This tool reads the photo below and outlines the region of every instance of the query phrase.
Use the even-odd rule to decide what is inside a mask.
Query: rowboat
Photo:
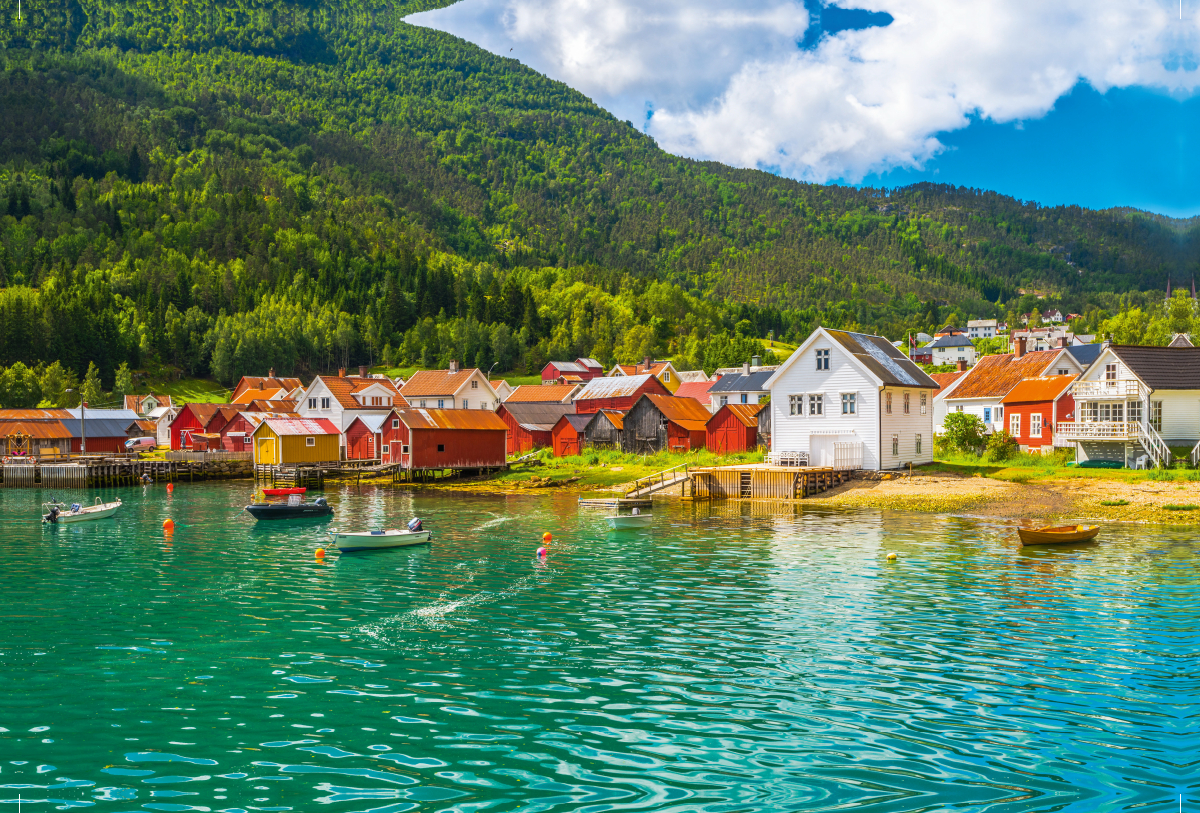
[[[94,505],[85,507],[77,503],[69,505],[57,502],[51,502],[43,504],[43,522],[51,524],[73,523],[100,519],[112,516],[122,505],[120,498],[110,503],[105,503],[97,497]]]
[[[1023,545],[1055,544],[1084,542],[1095,538],[1100,530],[1099,526],[1093,525],[1067,525],[1030,529],[1018,528],[1017,532]]]
[[[340,552],[351,552],[421,545],[430,542],[431,532],[427,530],[414,531],[394,529],[349,532],[345,531],[330,530],[329,535]]]
[[[329,506],[324,498],[318,498],[310,503],[301,502],[298,495],[290,495],[288,502],[272,502],[256,503],[246,506],[245,510],[257,520],[267,520],[320,517],[328,516],[333,513],[333,508]]]
[[[605,517],[613,529],[629,529],[646,527],[652,524],[652,514],[647,513],[645,514],[635,514],[613,515]]]
[[[306,493],[306,487],[282,487],[278,488],[266,488],[262,489],[262,493],[267,496],[283,496],[297,494],[301,495]]]

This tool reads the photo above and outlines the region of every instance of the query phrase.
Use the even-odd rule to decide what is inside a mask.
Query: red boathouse
[[[727,453],[757,450],[759,413],[767,404],[743,404],[733,403],[721,407],[706,423],[706,445],[709,450],[718,453]]]
[[[403,469],[416,470],[501,468],[506,465],[505,442],[507,426],[492,410],[451,409],[393,409],[385,418],[381,427],[382,462],[386,464],[399,464]]]

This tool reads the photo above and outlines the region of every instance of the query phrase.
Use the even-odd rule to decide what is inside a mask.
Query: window
[[[803,409],[804,395],[789,395],[789,414],[792,416],[799,416],[803,415]]]
[[[1021,433],[1021,416],[1018,412],[1017,414],[1010,414],[1009,419],[1009,434],[1014,437],[1018,437]]]
[[[748,394],[741,394],[740,398],[740,402],[743,404],[747,404],[748,402]]]
[[[390,452],[390,445],[385,443],[382,447],[382,453],[386,455],[391,453]]]
[[[856,414],[856,393],[841,393],[842,409],[842,415],[851,415]]]
[[[391,424],[393,429],[398,429],[400,423],[399,419],[393,419]]]
[[[426,400],[422,399],[420,402],[420,408],[426,408]]]
[[[315,437],[306,437],[306,447],[315,447]]]
[[[444,399],[438,399],[437,408],[441,409],[444,408]]]
[[[922,451],[922,434],[915,434],[915,454],[920,455]]]
[[[445,448],[444,444],[438,444],[437,449],[438,452],[444,452]]]
[[[1068,375],[1070,374],[1069,370],[1064,368],[1061,368],[1057,370],[1057,374],[1060,375]]]
[[[252,438],[248,435],[243,438],[243,443],[247,445],[251,444],[252,440]]]
[[[823,395],[819,394],[809,395],[809,416],[819,416],[823,415]]]
[[[1004,409],[1001,405],[995,408],[995,418],[997,422],[1002,422],[1004,413]]]
[[[1162,431],[1162,401],[1150,401],[1149,419],[1151,425],[1157,433]]]
[[[670,382],[671,378],[670,373],[669,371],[664,371],[663,376],[663,381],[666,382]]]
[[[471,388],[474,389],[478,389],[478,381],[476,380],[472,380],[471,383]]]
[[[1043,416],[1039,413],[1034,413],[1030,415],[1030,437],[1039,438],[1042,436],[1042,424]]]
[[[964,409],[963,405],[956,405],[956,411],[961,413]]]
[[[899,452],[899,434],[893,434],[891,439],[892,445],[892,456],[898,456]]]
[[[1127,404],[1127,420],[1130,422],[1135,422],[1140,423],[1142,419],[1142,402],[1138,401],[1129,401]]]
[[[826,349],[818,349],[816,352],[816,368],[818,371],[830,369],[829,363],[830,361],[830,351],[827,347]]]
[[[486,401],[481,401],[480,404],[480,410],[484,410],[488,409],[488,405]]]
[[[885,392],[885,411],[887,415],[892,413],[892,392]]]
[[[720,396],[720,406],[724,406],[728,404],[728,396]]]
[[[405,444],[402,444],[401,449],[401,455],[409,455],[409,445]]]
[[[1107,363],[1105,366],[1105,381],[1115,381],[1117,378],[1117,363]]]
[[[326,410],[330,409],[330,398],[326,397],[322,397],[320,400],[320,407],[322,410]]]
[[[906,415],[910,414],[910,393],[906,392],[903,395],[903,413]]]
[[[925,392],[920,393],[920,413],[923,415],[927,413],[927,398],[928,394]]]
[[[992,421],[992,407],[984,407],[983,412],[983,420],[984,424],[990,424]]]
[[[462,408],[465,409],[469,409],[469,403],[467,399],[463,399],[462,402]]]
[[[308,409],[317,409],[317,398],[308,398]]]

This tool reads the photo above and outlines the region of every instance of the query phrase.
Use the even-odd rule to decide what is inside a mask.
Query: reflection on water
[[[0,798],[111,810],[309,810],[326,803],[347,811],[760,810],[1173,810],[1200,802],[1193,763],[1200,749],[1197,662],[1197,542],[1191,531],[1135,527],[1107,528],[1099,544],[1022,551],[1008,526],[983,520],[760,503],[657,505],[651,530],[611,531],[599,510],[578,509],[570,496],[479,497],[346,488],[326,493],[338,513],[326,525],[256,524],[244,513],[247,486],[181,485],[171,497],[158,488],[119,490],[126,505],[116,520],[47,529],[38,526],[38,491],[0,490],[0,515],[6,547],[0,654]],[[434,532],[432,546],[351,556],[313,557],[328,527],[392,526],[418,513]],[[547,529],[555,535],[546,563],[533,555]]]

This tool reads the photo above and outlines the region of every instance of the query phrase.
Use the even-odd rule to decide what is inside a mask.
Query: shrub
[[[994,433],[987,439],[986,452],[988,459],[994,462],[999,462],[1007,460],[1014,456],[1019,450],[1018,444],[1010,434],[1004,431],[999,431]]]
[[[1193,504],[1184,504],[1182,505],[1168,504],[1163,506],[1164,510],[1173,511],[1192,511],[1200,509],[1200,506]]]
[[[1101,501],[1101,505],[1110,507],[1115,506],[1121,506],[1128,505],[1129,501],[1122,499],[1118,499],[1114,500],[1109,500]]]
[[[984,439],[985,426],[978,416],[963,412],[951,412],[945,417],[943,437],[949,448],[961,451],[968,451],[975,452],[983,445]]]

